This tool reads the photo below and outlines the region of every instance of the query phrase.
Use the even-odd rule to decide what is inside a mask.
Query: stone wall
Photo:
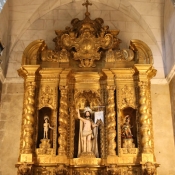
[[[2,68],[2,74],[5,74],[7,68],[8,60],[8,55],[7,57],[9,46],[10,44],[8,43],[9,39],[8,36],[9,38],[9,14],[8,1],[7,1],[4,6],[1,12],[0,13],[0,39],[2,43],[5,48],[3,51],[2,57],[1,55],[0,58],[3,62],[0,65]],[[1,68],[0,70],[0,75],[1,73]],[[1,74],[0,76],[1,78]]]
[[[152,85],[151,89],[152,101],[152,106],[153,122],[154,138],[155,154],[157,161],[160,165],[158,169],[158,174],[161,175],[175,175],[175,168],[174,164],[175,160],[175,152],[173,132],[172,120],[171,107],[170,100],[169,85],[167,84],[162,85],[158,85],[154,84],[156,85]]]
[[[18,160],[19,150],[19,145],[21,126],[22,111],[23,103],[23,92],[24,92],[22,83],[10,83],[6,84],[3,84],[2,91],[1,103],[0,124],[0,175],[13,175],[17,174],[15,166]]]

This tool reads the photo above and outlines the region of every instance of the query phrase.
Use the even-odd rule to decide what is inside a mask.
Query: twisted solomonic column
[[[68,112],[67,99],[67,87],[65,86],[61,86],[60,88],[61,92],[60,105],[59,111],[59,115],[58,119],[59,123],[58,131],[60,135],[59,134],[58,143],[59,144],[58,153],[59,155],[63,155],[66,156],[67,154],[67,134],[68,130],[67,132],[68,126],[68,114],[67,110]]]
[[[149,101],[148,95],[148,91],[149,85],[148,87],[148,82],[144,81],[140,81],[142,82],[139,82],[140,92],[140,101],[139,99],[140,107],[139,109],[140,113],[140,120],[141,128],[140,126],[141,139],[142,153],[152,153],[151,142],[151,137],[150,133],[151,127],[149,121],[150,120],[149,118],[150,116],[148,112],[149,106],[148,99]]]
[[[35,118],[34,120],[35,112],[35,96],[36,82],[37,72],[40,68],[40,65],[24,65],[18,70],[18,74],[22,77],[24,78],[24,86],[25,90],[23,107],[22,124],[21,128],[22,132],[21,131],[20,146],[20,161],[23,162],[32,162],[33,160],[33,149],[34,141],[33,134],[35,130]]]
[[[32,135],[33,137],[34,127],[33,129],[34,121],[34,116],[33,118],[34,112],[34,104],[35,88],[35,82],[27,82],[26,85],[27,96],[26,97],[26,102],[27,102],[24,109],[24,116],[25,120],[24,127],[24,134],[25,132],[23,139],[25,143],[23,149],[23,153],[32,153],[33,140]]]
[[[116,150],[115,152],[116,144],[115,140],[116,134],[116,128],[115,111],[114,94],[114,89],[116,89],[112,86],[109,86],[107,87],[108,91],[108,97],[107,114],[107,132],[108,148],[107,155],[116,155]]]

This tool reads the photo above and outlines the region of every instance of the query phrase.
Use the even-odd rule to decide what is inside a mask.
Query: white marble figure
[[[52,129],[53,131],[53,127],[50,126],[49,122],[49,118],[50,117],[46,116],[44,118],[44,125],[43,123],[44,131],[44,139],[48,139],[48,135],[49,129]]]
[[[78,151],[79,157],[81,153],[88,153],[93,152],[96,157],[98,153],[97,142],[97,130],[98,124],[96,124],[92,121],[91,116],[90,108],[87,108],[90,110],[85,110],[85,118],[80,117],[79,109],[77,109],[78,115],[78,119],[80,119],[80,123],[79,142],[79,146]]]

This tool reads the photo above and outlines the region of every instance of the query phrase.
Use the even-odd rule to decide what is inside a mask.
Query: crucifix
[[[86,1],[86,2],[81,5],[86,6],[86,13],[88,13],[88,6],[93,4],[91,3],[87,0]]]

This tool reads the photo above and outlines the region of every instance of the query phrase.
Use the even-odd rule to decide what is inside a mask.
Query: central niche
[[[97,158],[101,157],[101,145],[100,140],[102,129],[104,133],[104,118],[105,106],[102,106],[101,98],[99,93],[88,90],[90,91],[85,91],[76,93],[75,96],[76,113],[75,120],[75,125],[74,150],[74,157],[84,157],[88,156],[93,158]]]

